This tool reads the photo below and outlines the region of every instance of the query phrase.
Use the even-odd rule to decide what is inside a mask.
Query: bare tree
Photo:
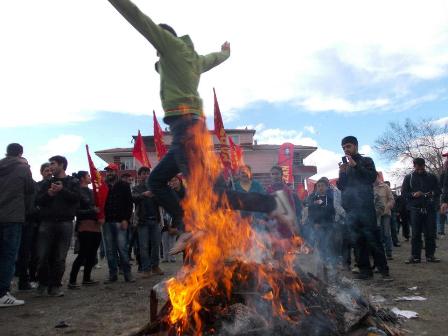
[[[402,177],[412,169],[412,159],[419,157],[424,158],[428,171],[440,176],[443,170],[443,159],[442,154],[448,151],[448,124],[441,125],[433,120],[427,119],[417,122],[407,119],[403,124],[394,122],[389,123],[389,127],[386,130],[375,142],[374,149],[387,160],[390,162],[402,161],[408,167],[395,169],[392,173],[398,177]]]

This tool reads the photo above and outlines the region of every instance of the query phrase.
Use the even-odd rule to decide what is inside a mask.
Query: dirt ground
[[[173,276],[182,263],[160,264],[166,272],[166,276],[154,276],[149,279],[143,279],[135,272],[137,281],[130,284],[124,282],[122,277],[119,282],[111,285],[101,284],[95,287],[89,287],[78,290],[65,290],[65,296],[58,298],[34,298],[31,292],[14,292],[15,297],[26,300],[25,306],[0,309],[0,336],[25,335],[29,336],[66,335],[121,335],[144,324],[149,318],[149,292],[153,285],[165,278]],[[437,239],[438,248],[437,254],[443,261],[439,264],[424,263],[417,265],[405,265],[404,261],[410,254],[410,243],[402,241],[402,246],[394,250],[394,260],[390,261],[391,274],[395,281],[386,283],[376,279],[371,281],[356,283],[373,296],[381,296],[386,299],[383,306],[415,311],[419,314],[419,318],[405,321],[403,327],[412,335],[448,335],[448,239]],[[420,295],[428,299],[426,301],[394,302],[395,298],[406,295]],[[95,269],[93,276],[99,280],[105,279],[107,274],[107,265],[104,259],[100,264],[101,269]],[[54,328],[61,320],[68,324],[67,328]],[[70,251],[68,271],[74,258]],[[412,291],[408,289],[416,286],[418,290]],[[65,276],[64,283],[68,282]]]

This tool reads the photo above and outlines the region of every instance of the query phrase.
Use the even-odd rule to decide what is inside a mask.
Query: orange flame
[[[286,251],[293,246],[301,245],[301,239],[296,237],[294,241],[287,241],[279,239],[266,244],[267,237],[255,232],[250,225],[249,220],[241,218],[238,212],[229,210],[228,201],[224,195],[219,195],[214,192],[215,183],[219,176],[221,169],[220,161],[214,152],[212,139],[205,126],[205,122],[199,122],[189,133],[186,146],[189,163],[189,174],[186,178],[188,187],[187,195],[182,204],[184,211],[184,223],[187,231],[196,232],[201,231],[202,235],[197,240],[191,250],[187,252],[189,264],[183,266],[176,278],[171,279],[168,283],[168,292],[172,307],[169,317],[169,322],[179,335],[187,331],[201,336],[203,330],[203,322],[201,318],[201,311],[207,309],[201,305],[205,289],[209,295],[224,295],[230,299],[235,268],[225,261],[232,259],[239,259],[249,262],[260,259],[260,251],[267,255],[271,255],[273,246],[282,248]],[[281,275],[272,271],[272,267],[260,263],[254,270],[259,279],[259,283],[267,283],[272,289],[264,297],[272,301],[272,305],[278,315],[287,317],[284,308],[280,302],[279,297],[281,289],[278,285],[280,276],[284,280],[292,271],[293,254],[285,253],[284,262],[284,271]],[[290,290],[298,294],[302,289],[299,283],[288,284]],[[245,275],[241,275],[241,281],[245,280]],[[300,304],[296,303],[298,310]]]

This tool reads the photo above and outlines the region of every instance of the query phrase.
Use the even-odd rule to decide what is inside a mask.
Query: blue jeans
[[[11,282],[14,276],[15,270],[15,264],[18,252],[20,246],[22,227],[22,223],[0,223],[0,297],[3,297],[9,290]]]
[[[385,251],[387,256],[392,256],[392,244],[393,246],[391,231],[391,216],[387,215],[384,215],[380,217],[380,226],[382,241],[384,245]]]
[[[195,137],[198,135],[193,132],[195,125],[206,128],[205,122],[201,118],[190,115],[174,118],[170,123],[170,128],[173,138],[169,151],[157,165],[153,170],[147,182],[149,190],[153,192],[156,197],[158,202],[173,218],[173,227],[184,230],[183,218],[183,212],[179,201],[175,193],[167,184],[170,180],[180,172],[182,172],[184,176],[188,176],[189,168],[188,157],[192,155],[196,150],[195,143]],[[231,208],[235,210],[244,210],[252,212],[261,212],[268,213],[274,210],[276,206],[276,202],[274,196],[257,193],[243,193],[225,189],[225,184],[218,180],[215,186],[215,191],[219,194],[226,193]]]
[[[131,272],[130,264],[129,262],[128,247],[127,230],[121,229],[121,223],[117,222],[106,222],[103,226],[103,234],[104,242],[108,264],[110,278],[116,278],[118,273],[118,256],[119,256],[121,267],[123,271],[125,279],[129,277]]]
[[[443,214],[441,214],[437,212],[437,232],[440,234],[445,234],[445,226],[447,218],[447,215]]]
[[[160,256],[161,229],[158,223],[154,220],[150,220],[138,224],[138,233],[140,252],[141,266],[141,271],[146,272],[153,268],[159,266]]]

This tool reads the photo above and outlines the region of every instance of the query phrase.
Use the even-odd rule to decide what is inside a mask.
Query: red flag
[[[155,112],[154,110],[153,112],[154,132],[154,141],[157,155],[159,162],[167,152],[167,150],[163,140],[163,132],[156,117]]]
[[[233,142],[233,139],[229,136],[228,138],[230,150],[231,163],[233,172],[236,173],[239,167],[243,165],[244,163],[243,156],[243,152],[241,147]]]
[[[227,138],[223,123],[221,114],[219,106],[217,99],[215,90],[213,88],[214,96],[214,131],[220,143],[220,155],[221,161],[224,167],[224,171],[225,177],[228,177],[230,170],[231,172],[232,166],[231,159],[229,149],[227,142]]]
[[[143,141],[143,139],[139,130],[138,131],[138,135],[133,148],[132,154],[136,160],[137,159],[140,162],[142,166],[146,167],[151,168],[151,166],[147,153],[146,147]]]
[[[306,189],[305,191],[305,187],[303,182],[298,182],[297,185],[297,194],[299,198],[301,201],[305,200],[305,199],[308,195],[308,193]]]
[[[89,167],[92,182],[94,198],[96,207],[100,210],[97,216],[98,220],[102,220],[105,218],[104,207],[107,199],[108,193],[108,187],[106,183],[100,173],[96,168],[91,158],[88,145],[86,145],[86,149]]]
[[[280,146],[279,152],[278,163],[278,164],[283,170],[283,176],[286,183],[290,184],[294,183],[293,170],[294,145],[291,143],[285,143]]]

